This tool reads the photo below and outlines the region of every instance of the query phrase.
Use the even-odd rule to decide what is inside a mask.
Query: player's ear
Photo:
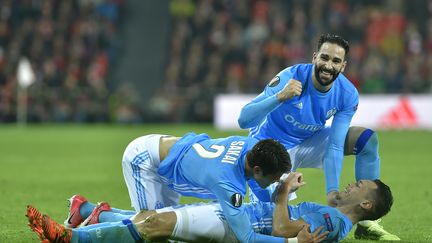
[[[371,201],[369,200],[365,200],[360,203],[360,207],[362,207],[364,209],[369,210],[371,209],[373,205]]]
[[[263,175],[262,170],[259,166],[255,166],[254,165],[253,170],[254,175],[262,177]]]
[[[312,62],[314,62],[317,56],[317,53],[315,52],[313,52]]]
[[[347,62],[348,61],[344,60],[342,65],[341,70],[340,72],[343,73],[347,64]]]

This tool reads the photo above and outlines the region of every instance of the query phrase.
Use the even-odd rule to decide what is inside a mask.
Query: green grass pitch
[[[133,138],[150,133],[161,133],[181,136],[189,131],[208,133],[211,137],[222,137],[236,134],[247,135],[247,131],[217,131],[210,125],[169,125],[122,126],[88,125],[45,125],[22,128],[11,125],[0,125],[0,242],[37,242],[37,237],[26,225],[25,210],[26,204],[31,204],[61,223],[67,214],[66,199],[76,193],[80,193],[92,201],[108,201],[112,206],[126,209],[130,207],[127,189],[123,181],[121,166],[121,158],[125,147]],[[424,131],[380,131],[380,151],[382,159],[381,177],[392,189],[395,199],[392,211],[381,221],[385,228],[401,237],[404,242],[432,242],[432,133]],[[307,184],[298,194],[297,203],[301,200],[325,203],[324,181],[322,171],[314,169],[303,170]],[[343,186],[353,180],[353,157],[346,157],[341,181]],[[352,232],[344,242],[362,242],[354,240]],[[197,199],[183,198],[181,202],[189,202]]]

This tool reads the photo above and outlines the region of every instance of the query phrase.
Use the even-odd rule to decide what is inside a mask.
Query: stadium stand
[[[432,35],[432,1],[417,1],[410,3],[403,1],[351,1],[347,0],[329,1],[299,1],[295,0],[279,1],[184,1],[173,1],[171,6],[173,26],[171,48],[166,69],[166,78],[161,93],[170,94],[169,97],[157,95],[155,105],[163,98],[167,104],[158,112],[165,112],[167,117],[175,111],[180,114],[181,121],[212,121],[212,96],[216,93],[259,93],[276,73],[284,67],[297,63],[310,62],[319,35],[324,32],[338,33],[350,41],[349,65],[345,73],[362,93],[431,93],[432,73],[431,43]]]
[[[338,33],[350,41],[349,65],[345,72],[362,94],[381,93],[432,93],[432,1],[374,0],[357,1],[353,0],[317,1],[283,0],[222,1],[210,0],[173,0],[170,5],[172,29],[166,56],[165,76],[160,78],[161,84],[147,104],[141,107],[133,106],[115,110],[114,116],[108,101],[120,93],[127,97],[128,88],[123,87],[119,90],[110,89],[106,82],[110,69],[110,64],[116,54],[115,44],[112,38],[116,33],[122,7],[126,2],[109,0],[77,1],[23,1],[1,0],[0,26],[0,122],[15,122],[16,90],[15,68],[20,55],[29,56],[38,80],[29,89],[29,122],[211,122],[213,118],[213,97],[220,93],[259,93],[270,79],[282,68],[300,62],[310,62],[317,38],[324,32]],[[141,118],[130,114],[139,113]]]
[[[25,56],[30,60],[36,77],[35,83],[29,87],[28,94],[29,107],[28,112],[28,122],[102,122],[109,121],[108,102],[109,93],[106,83],[110,60],[114,58],[115,51],[112,45],[112,38],[116,31],[116,26],[122,1],[99,1],[95,0],[79,1],[35,1],[25,0],[19,1],[5,0],[0,3],[0,118],[0,122],[11,122],[16,120],[17,88],[16,68],[20,57]]]

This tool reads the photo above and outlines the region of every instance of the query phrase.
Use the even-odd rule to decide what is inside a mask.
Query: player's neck
[[[360,215],[357,213],[355,211],[352,206],[348,205],[345,205],[341,206],[336,206],[336,208],[344,214],[344,215],[348,217],[353,224],[355,224],[360,221]]]

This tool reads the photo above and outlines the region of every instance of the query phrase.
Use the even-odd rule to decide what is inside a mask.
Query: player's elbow
[[[247,129],[248,127],[247,128],[247,123],[243,117],[241,115],[238,119],[238,124],[241,129]]]
[[[246,106],[242,108],[240,115],[237,121],[238,121],[239,127],[243,129],[251,128],[254,124],[253,125],[253,120],[251,120],[251,117],[247,115],[247,108]]]
[[[238,123],[240,128],[243,129],[251,128],[250,127],[250,121],[245,118],[246,117],[243,112],[244,108],[243,108],[238,119],[237,118],[237,123]]]

